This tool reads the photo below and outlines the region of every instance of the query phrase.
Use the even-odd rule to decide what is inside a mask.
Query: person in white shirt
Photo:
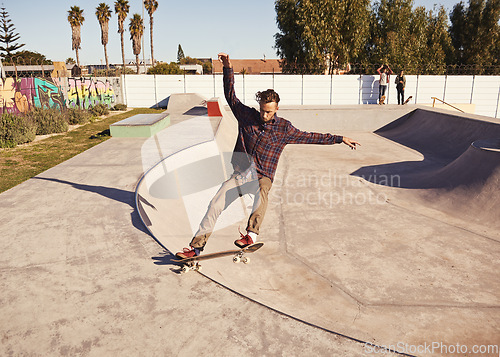
[[[389,81],[390,75],[394,73],[392,71],[388,65],[384,64],[380,68],[376,69],[380,76],[379,81],[379,94],[378,98],[380,103],[380,101],[382,96],[386,96],[385,95]]]

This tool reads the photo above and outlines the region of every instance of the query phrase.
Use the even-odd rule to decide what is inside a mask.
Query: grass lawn
[[[162,113],[164,109],[159,110],[153,109],[135,109],[126,112],[109,116],[99,121],[86,124],[66,133],[59,134],[37,141],[14,148],[0,149],[0,192],[3,192],[39,174],[104,141],[109,139],[110,135],[97,135],[110,128],[109,125],[116,122],[137,114],[150,113]],[[97,138],[90,138],[93,136],[97,136]]]

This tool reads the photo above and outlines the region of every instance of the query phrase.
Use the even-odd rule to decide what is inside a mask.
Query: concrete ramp
[[[196,110],[203,110],[204,104],[206,98],[196,93],[174,93],[169,96],[167,104],[167,112],[174,114],[183,114],[195,111]],[[205,111],[206,114],[206,108]]]
[[[430,157],[435,160],[440,160],[449,161],[455,159],[467,150],[471,143],[477,140],[495,138],[500,138],[500,127],[499,122],[490,118],[475,116],[468,116],[461,114],[450,114],[450,112],[419,108],[386,125],[375,131],[376,134],[396,142]]]
[[[237,125],[234,118],[226,118],[229,115],[218,99],[202,100],[207,104],[206,115],[191,117],[182,121],[147,141],[143,146],[143,157],[147,157],[145,168],[147,172],[136,189],[137,205],[146,226],[158,242],[174,253],[188,245],[190,238],[194,235],[210,201],[222,183],[232,172],[230,161],[237,133]],[[242,198],[240,204],[233,204],[226,211],[216,226],[216,231],[236,223],[241,224],[247,215],[246,204]],[[199,97],[173,95],[170,100],[169,110],[173,113],[192,113],[192,109],[187,108],[189,103],[196,108]],[[208,252],[222,250],[215,244],[211,244],[206,251]],[[169,148],[167,143],[182,142],[173,148]],[[182,98],[181,103],[176,103],[177,98]],[[216,126],[212,125],[215,120]]]
[[[428,188],[440,188],[449,189],[463,186],[471,189],[484,186],[490,179],[494,180],[498,169],[500,165],[500,139],[491,139],[489,140],[478,140],[471,143],[466,151],[453,161],[442,168],[430,173],[420,175],[420,185],[414,178],[413,183],[419,187]]]
[[[465,152],[455,160],[443,167],[433,171],[410,175],[413,187],[421,187],[418,189],[402,193],[406,194],[404,202],[414,202],[409,196],[413,196],[427,206],[431,207],[442,214],[447,214],[462,222],[458,223],[469,229],[497,236],[500,231],[500,148],[499,144],[500,140],[480,140],[473,142]],[[466,227],[463,222],[468,222]]]
[[[367,106],[366,110],[338,107],[287,109],[280,113],[300,129],[344,134],[360,141],[363,145],[356,151],[347,150],[346,146],[291,145],[286,147],[279,164],[261,236],[265,246],[253,255],[251,265],[234,264],[228,259],[211,260],[203,264],[203,274],[226,287],[257,302],[307,323],[351,339],[415,355],[443,355],[443,347],[459,344],[470,346],[497,343],[500,317],[498,267],[500,252],[500,234],[496,227],[498,172],[496,143],[476,141],[496,132],[498,124],[475,118],[469,121],[443,112],[410,107],[379,107]],[[217,186],[230,172],[224,153],[233,148],[237,128],[234,117],[218,103],[222,119],[213,138],[193,144],[167,155],[143,177],[136,191],[136,202],[142,219],[155,238],[173,254],[187,245]],[[207,244],[206,252],[230,249],[237,235],[238,226],[244,226],[248,215],[248,202],[244,196],[223,213],[220,224]],[[472,206],[467,204],[460,213],[456,203],[460,195],[470,202],[476,190],[485,202],[494,193],[488,214],[475,214],[479,222],[469,222]],[[375,134],[367,128],[373,127],[372,116],[384,128]],[[479,220],[493,228],[480,229]],[[403,176],[408,178],[406,188],[401,185]],[[428,187],[428,182],[443,184]],[[455,184],[442,186],[454,179]],[[433,343],[433,349],[422,348]],[[418,174],[421,181],[411,178]]]
[[[498,193],[500,162],[499,144],[500,140],[500,124],[486,118],[469,118],[462,115],[453,115],[441,112],[418,109],[374,132],[417,152],[423,158],[419,160],[399,161],[363,167],[352,173],[373,183],[396,188],[404,188],[412,190],[396,190],[395,195],[402,204],[417,201],[440,212],[465,221],[474,226],[477,231],[489,231],[500,230],[499,197]]]
[[[298,107],[280,108],[280,114],[300,129],[347,135],[363,143],[355,152],[344,145],[289,145],[282,153],[260,237],[265,246],[253,255],[250,265],[233,264],[231,259],[217,259],[204,263],[202,275],[194,273],[180,276],[171,272],[173,257],[152,239],[149,232],[172,253],[188,244],[198,215],[203,214],[213,191],[228,172],[226,154],[232,150],[237,130],[235,119],[217,100],[220,115],[211,117],[207,103],[195,96],[190,104],[170,106],[171,125],[150,138],[113,138],[1,194],[0,205],[2,248],[0,252],[1,292],[0,355],[139,355],[145,351],[154,356],[202,355],[249,356],[276,355],[360,356],[389,354],[388,349],[412,355],[497,356],[500,331],[500,231],[498,227],[498,174],[496,141],[482,141],[483,134],[493,134],[494,125],[464,142],[445,139],[459,130],[453,117],[430,129],[440,128],[447,154],[440,151],[444,146],[420,136],[416,120],[413,136],[386,138],[372,132],[420,108],[412,106]],[[206,251],[232,248],[241,221],[228,214],[233,210],[240,213],[248,208],[245,196],[226,212]],[[403,187],[401,178],[414,176],[421,173],[436,181],[457,180],[451,187]],[[466,135],[491,122],[474,116]],[[443,116],[443,111],[426,110],[416,116]],[[491,172],[476,180],[478,172]],[[212,280],[234,292],[215,286]]]

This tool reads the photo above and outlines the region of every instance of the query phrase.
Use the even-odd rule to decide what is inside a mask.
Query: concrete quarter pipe
[[[363,143],[359,151],[352,152],[341,145],[330,147],[306,145],[287,146],[280,160],[261,237],[266,244],[253,258],[250,266],[229,266],[230,260],[218,259],[205,263],[203,274],[234,291],[280,312],[338,334],[403,353],[422,355],[443,355],[447,346],[498,345],[500,332],[499,225],[499,152],[500,124],[480,118],[470,118],[445,112],[412,107],[400,109],[365,106],[361,108],[284,108],[277,114],[291,120],[298,129],[348,135]],[[136,203],[142,219],[154,237],[173,254],[187,245],[199,219],[217,188],[229,171],[226,153],[232,149],[236,133],[236,123],[231,113],[219,105],[222,116],[216,134],[202,125],[192,127],[203,139],[162,158],[142,179],[136,190]],[[230,249],[237,234],[238,225],[245,225],[248,204],[243,197],[232,205],[207,246],[207,252]],[[186,184],[193,176],[207,171],[208,166],[214,170],[207,179]],[[435,349],[417,349],[431,344]]]

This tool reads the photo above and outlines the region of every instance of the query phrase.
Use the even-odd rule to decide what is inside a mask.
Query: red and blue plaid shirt
[[[275,115],[271,121],[264,123],[260,117],[260,112],[241,103],[235,94],[234,85],[234,73],[232,68],[223,68],[224,80],[224,91],[226,99],[231,109],[239,124],[239,135],[234,150],[232,162],[236,170],[245,170],[249,165],[248,161],[242,160],[243,157],[254,162],[259,177],[265,176],[273,180],[278,163],[279,158],[284,148],[288,144],[328,144],[342,143],[344,137],[336,135],[318,133],[301,131],[296,128],[287,120]]]

